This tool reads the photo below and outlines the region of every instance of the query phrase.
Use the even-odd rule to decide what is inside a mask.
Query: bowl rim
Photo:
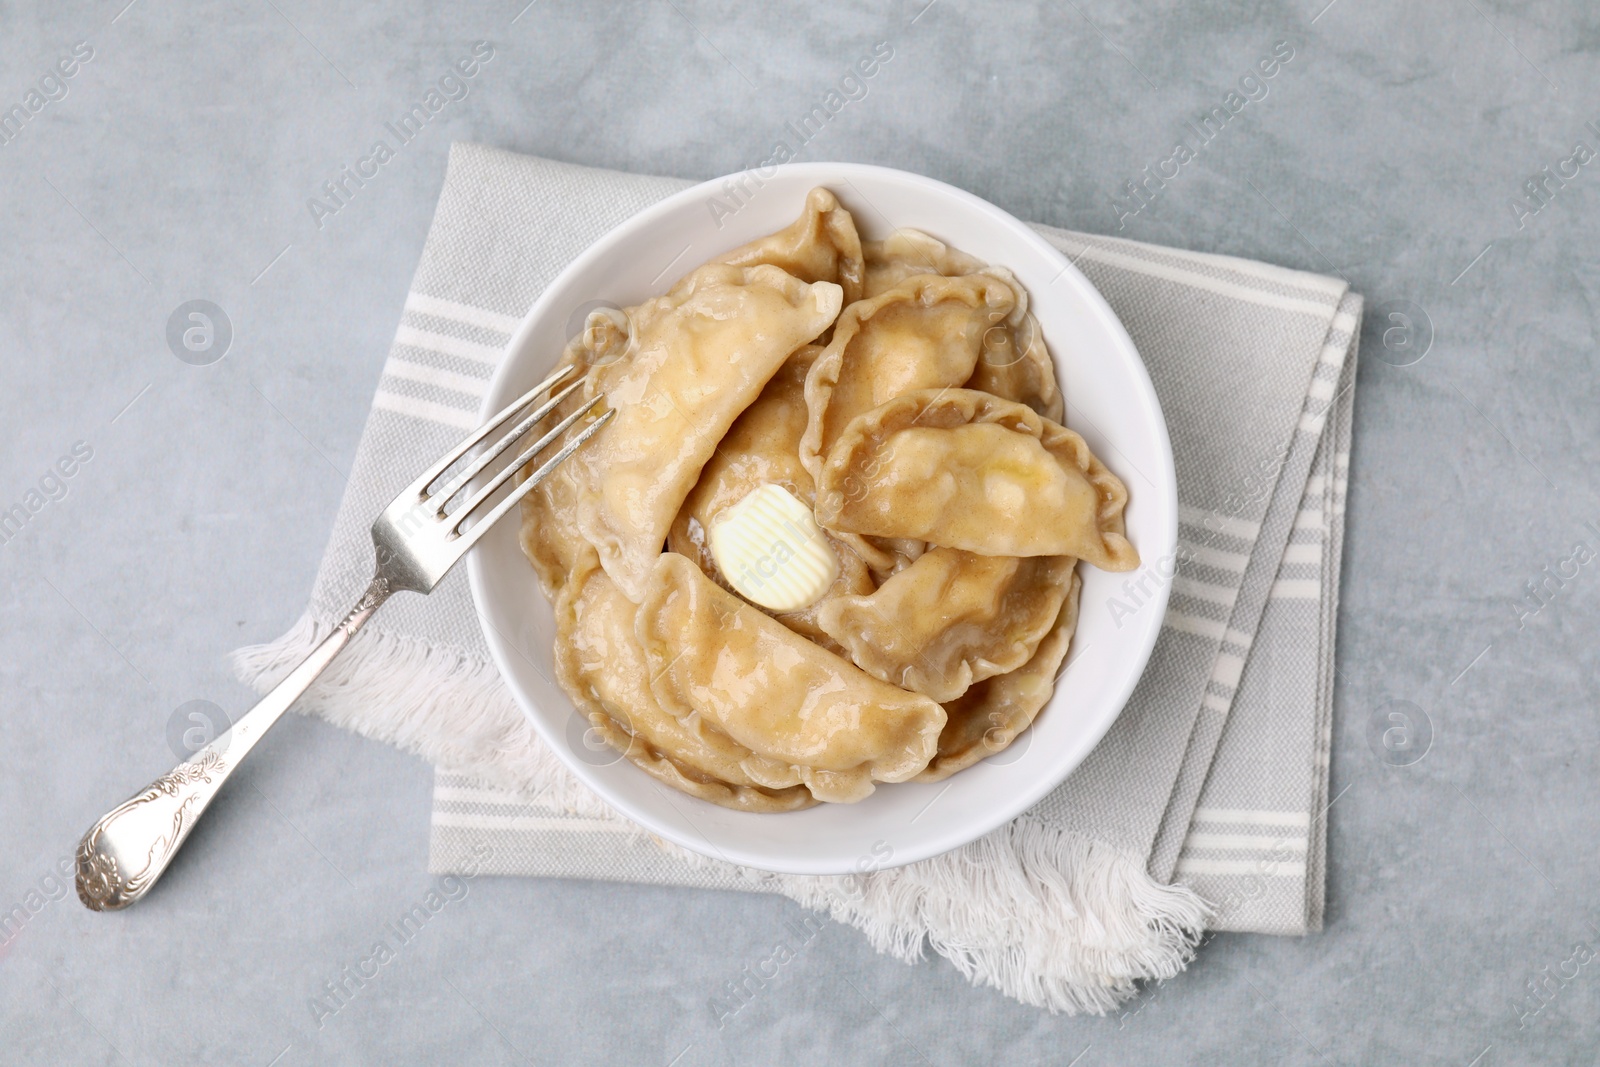
[[[1178,504],[1174,459],[1166,420],[1147,367],[1123,324],[1102,295],[1073,262],[1028,224],[975,194],[927,176],[874,164],[818,161],[740,171],[691,185],[642,209],[602,235],[552,277],[522,319],[491,376],[479,414],[480,423],[493,415],[504,402],[505,381],[525,359],[531,336],[568,280],[631,239],[635,232],[682,209],[685,204],[723,193],[726,181],[755,173],[763,185],[782,177],[805,177],[812,185],[851,184],[851,177],[876,178],[913,185],[960,202],[1003,226],[1061,269],[1051,284],[1068,281],[1125,360],[1139,395],[1127,398],[1130,405],[1146,407],[1162,466],[1144,492],[1160,491],[1167,516],[1162,546],[1177,550]],[[538,703],[519,686],[509,665],[524,654],[490,621],[487,592],[486,554],[480,545],[468,553],[468,579],[476,616],[489,650],[519,709],[564,766],[622,817],[692,852],[759,870],[799,875],[837,875],[857,873],[858,865],[841,865],[799,857],[791,860],[682,832],[678,825],[618,794],[602,776],[567,753],[553,726],[532,705]],[[1105,701],[1116,708],[1079,734],[1088,740],[1075,760],[1041,774],[954,834],[913,847],[895,847],[893,856],[872,869],[891,868],[942,855],[1006,825],[1062,784],[1090,755],[1124,711],[1129,698],[1145,672],[1162,627],[1159,621],[1144,628],[1127,670]],[[1155,595],[1140,606],[1158,620],[1164,618],[1172,583],[1158,581]],[[709,802],[683,794],[680,800],[709,806]],[[1042,294],[1030,289],[1030,301],[1038,302]],[[629,763],[634,773],[646,773]]]

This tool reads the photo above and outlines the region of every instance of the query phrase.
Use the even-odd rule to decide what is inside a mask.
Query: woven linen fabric
[[[1175,449],[1181,522],[1176,556],[1144,562],[1107,601],[1080,607],[1122,618],[1148,608],[1163,583],[1172,585],[1164,626],[1145,674],[1113,728],[1064,785],[1009,825],[955,852],[911,865],[836,878],[773,875],[693,855],[634,828],[574,779],[537,737],[495,672],[461,572],[451,575],[429,596],[391,600],[297,706],[422,755],[437,764],[430,868],[781,893],[860,928],[878,949],[914,961],[930,946],[972,979],[1049,1010],[1105,1012],[1136,992],[1138,982],[1180,972],[1207,928],[1297,934],[1321,928],[1337,593],[1361,299],[1343,281],[1238,259],[1037,227],[1100,291],[1129,331],[1155,383]],[[263,690],[285,675],[338,621],[371,577],[370,521],[406,483],[472,427],[489,378],[521,316],[562,268],[606,231],[690,182],[592,169],[458,143],[306,615],[280,640],[236,653],[239,675]],[[1142,476],[1122,470],[1135,494]]]

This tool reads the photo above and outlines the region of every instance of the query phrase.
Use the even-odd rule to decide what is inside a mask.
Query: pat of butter
[[[812,510],[779,484],[765,483],[713,517],[707,534],[711,554],[724,578],[748,601],[775,611],[794,611],[815,603],[832,585],[840,573],[840,563],[815,520]]]

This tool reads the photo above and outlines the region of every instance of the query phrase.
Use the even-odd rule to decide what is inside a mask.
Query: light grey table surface
[[[0,951],[0,1062],[53,1064],[668,1063],[1438,1064],[1595,1063],[1600,1042],[1600,939],[1595,631],[1600,550],[1596,363],[1600,165],[1572,161],[1577,142],[1600,149],[1600,15],[1584,2],[1527,7],[1502,0],[1062,3],[813,4],[486,2],[470,4],[107,1],[0,6],[0,107],[43,105],[0,150],[0,506],[42,504],[0,550],[0,908],[18,905]],[[894,57],[803,155],[890,164],[954,182],[1029,220],[1116,233],[1114,199],[1283,40],[1295,56],[1121,232],[1130,237],[1344,275],[1374,306],[1410,302],[1411,320],[1370,320],[1363,343],[1340,621],[1327,929],[1312,937],[1218,936],[1186,972],[1107,1018],[1058,1018],[969,985],[942,959],[912,967],[877,956],[855,930],[830,924],[750,1005],[719,1030],[706,1001],[781,938],[801,909],[768,896],[481,878],[320,1027],[308,1003],[435,882],[425,873],[431,769],[415,758],[294,715],[268,738],[152,897],[121,915],[91,915],[50,874],[94,816],[171,763],[168,730],[188,700],[246,707],[225,653],[281,634],[302,610],[455,139],[584,163],[702,179],[753,163],[881,40]],[[494,61],[346,207],[318,227],[305,202],[479,39],[493,42]],[[221,362],[191,367],[168,349],[168,316],[191,298],[221,305],[234,335]],[[1392,701],[1409,701],[1432,728],[1431,752],[1413,766],[1386,766],[1370,738]],[[79,441],[93,455],[58,484],[46,475]],[[79,41],[94,51],[60,82],[46,78]],[[1547,166],[1541,210],[1512,206]]]

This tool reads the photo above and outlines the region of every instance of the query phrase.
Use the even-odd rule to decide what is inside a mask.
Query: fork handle
[[[97,821],[82,838],[76,854],[76,890],[82,902],[93,911],[122,909],[143,897],[163,873],[201,815],[236,768],[259,740],[308,688],[394,590],[388,577],[376,576],[358,602],[326,638],[299,665],[218,738]]]

